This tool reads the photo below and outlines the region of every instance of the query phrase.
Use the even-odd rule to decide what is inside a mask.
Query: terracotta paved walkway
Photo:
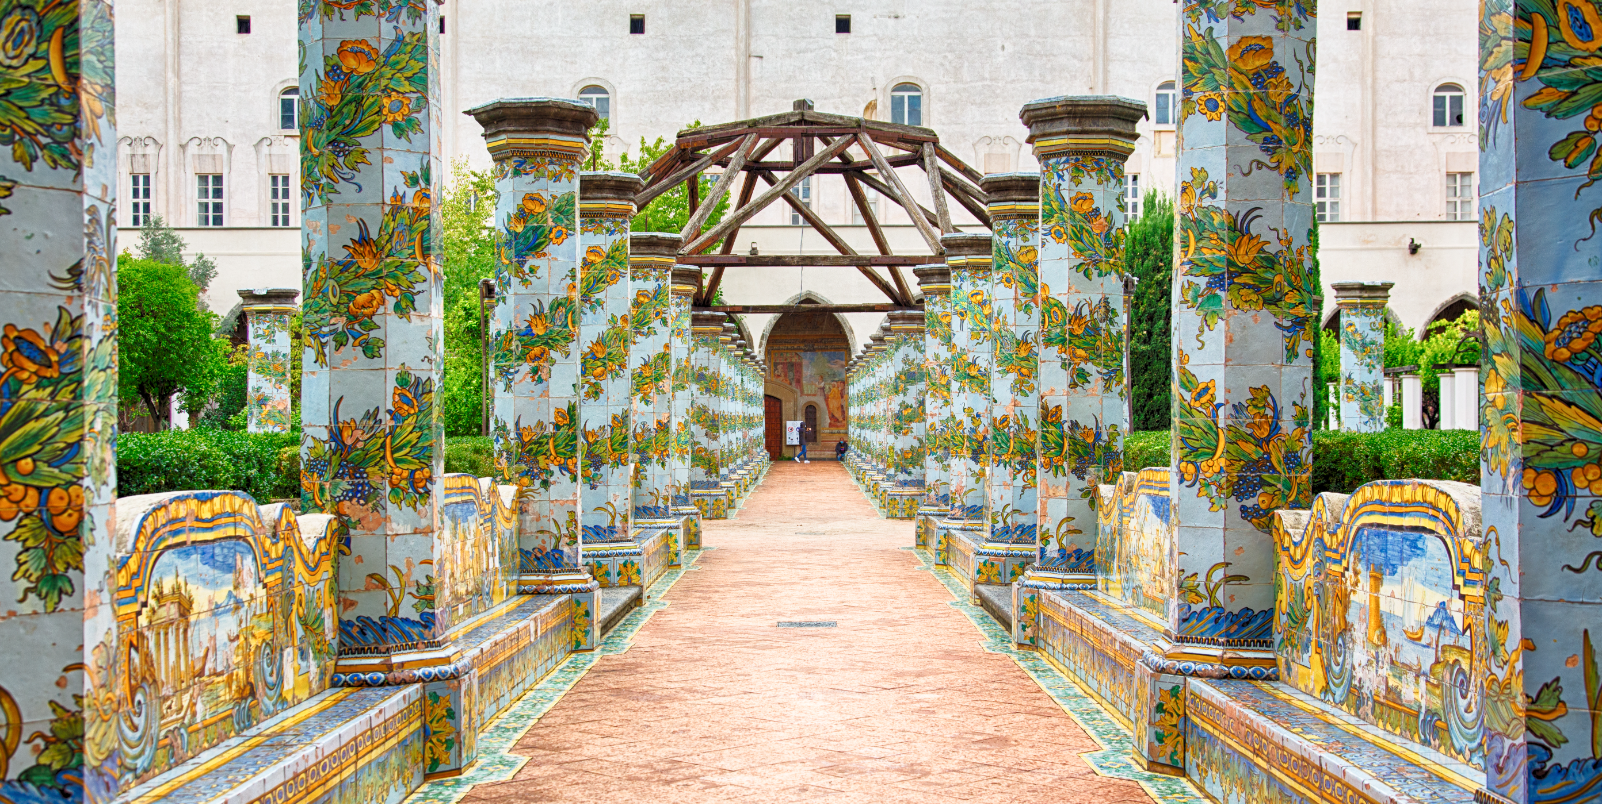
[[[912,523],[881,520],[837,463],[778,463],[735,520],[707,523],[699,569],[686,574],[666,595],[670,605],[646,623],[626,654],[604,658],[523,737],[515,752],[532,757],[511,782],[476,786],[464,801],[535,802],[915,802],[1151,802],[1137,783],[1098,776],[1077,754],[1098,747],[1010,658],[981,650],[979,632],[951,605],[951,595],[902,548],[912,544]],[[780,621],[834,620],[837,628],[777,628]]]

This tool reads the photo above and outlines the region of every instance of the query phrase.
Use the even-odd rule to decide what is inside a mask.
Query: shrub
[[[1478,431],[1389,430],[1376,433],[1358,433],[1320,429],[1314,433],[1312,492],[1350,493],[1365,483],[1386,479],[1421,479],[1457,481],[1475,485],[1480,483],[1480,444]],[[1142,431],[1133,433],[1125,441],[1125,467],[1129,472],[1148,467],[1168,466],[1170,431]]]
[[[257,434],[204,429],[152,433],[120,433],[117,445],[118,496],[188,490],[238,490],[250,494],[260,503],[299,496],[299,461],[287,468],[280,456],[284,450],[298,451],[298,436],[293,434]]]
[[[464,436],[462,437],[447,437],[445,456],[445,473],[464,473],[479,477],[496,477],[493,439],[479,436]]]

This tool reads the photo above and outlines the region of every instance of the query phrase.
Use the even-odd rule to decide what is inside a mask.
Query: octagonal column
[[[436,590],[435,578],[446,577],[452,549],[440,529],[444,443],[437,393],[442,382],[443,288],[437,182],[442,176],[436,5],[425,4],[393,19],[372,7],[343,11],[331,20],[318,13],[300,16],[302,237],[303,251],[302,510],[338,515],[346,529],[349,560],[339,561],[338,580],[342,656],[374,656],[435,646],[465,611]],[[376,660],[362,665],[371,669],[385,665]]]
[[[1341,350],[1340,417],[1342,430],[1356,432],[1378,432],[1386,428],[1386,411],[1383,398],[1383,358],[1385,311],[1392,282],[1384,283],[1333,283],[1339,315]]]
[[[689,417],[692,433],[692,449],[690,471],[691,500],[704,519],[724,519],[727,513],[727,501],[720,484],[718,376],[718,353],[723,317],[717,313],[694,312],[692,316],[693,372]]]
[[[992,307],[991,260],[993,235],[976,233],[950,233],[941,237],[951,277],[951,321],[953,352],[951,383],[953,429],[950,436],[952,457],[949,466],[950,521],[974,524],[984,520],[985,492],[982,483],[991,401],[992,333],[996,324]]]
[[[932,537],[935,523],[947,515],[951,506],[950,474],[957,418],[953,411],[952,368],[957,353],[954,348],[951,271],[947,265],[939,263],[914,268],[925,303],[923,351],[922,356],[925,376],[923,478],[924,493],[918,513],[916,547],[929,547],[935,543]]]
[[[581,544],[618,542],[630,539],[633,502],[630,447],[632,432],[630,354],[632,302],[630,290],[629,226],[635,211],[634,198],[643,183],[634,173],[585,173],[580,176],[579,348],[580,352],[579,406],[580,505]],[[598,578],[606,586],[611,580]]]
[[[916,515],[919,501],[923,496],[925,439],[925,367],[924,362],[925,314],[914,311],[899,311],[888,314],[894,342],[890,363],[892,390],[890,425],[892,443],[889,487],[893,495],[888,504],[893,518],[912,518]]]
[[[1128,348],[1124,230],[1125,162],[1137,140],[1136,123],[1146,116],[1145,104],[1120,97],[1091,96],[1047,99],[1026,104],[1021,113],[1042,170],[1040,278],[1042,325],[1040,330],[1039,545],[1032,581],[1095,586],[1097,518],[1094,508],[1098,483],[1114,482],[1122,469],[1123,436],[1128,433],[1126,392]]]
[[[671,294],[669,298],[668,329],[671,376],[669,400],[670,418],[669,474],[672,486],[672,516],[682,521],[685,535],[684,549],[700,549],[701,514],[691,500],[692,478],[692,456],[694,445],[692,414],[694,373],[691,302],[700,284],[700,269],[676,264],[671,271]]]
[[[1040,177],[1034,173],[990,174],[981,181],[993,227],[991,282],[996,327],[992,335],[991,405],[989,413],[990,433],[987,452],[986,512],[989,542],[1036,545],[1038,493],[1036,464],[1038,429],[1039,387],[1037,342],[1042,318],[1039,289],[1038,234],[1040,207]]]
[[[677,234],[632,232],[630,254],[631,330],[629,363],[632,373],[632,453],[637,469],[632,501],[635,520],[671,520],[674,488],[671,469],[673,377],[671,338],[671,271],[681,240]]]
[[[492,429],[501,481],[519,486],[518,510],[522,587],[531,589],[560,582],[579,568],[578,487],[579,273],[579,162],[587,147],[589,127],[597,120],[595,110],[578,102],[553,99],[502,100],[470,111],[482,127],[493,160],[497,194],[496,303],[491,330]]]
[[[246,317],[249,342],[247,401],[247,432],[287,433],[291,431],[290,361],[291,323],[298,291],[291,289],[243,289],[238,292],[242,300],[242,312]]]
[[[1601,602],[1600,537],[1604,527],[1601,479],[1601,321],[1604,317],[1601,289],[1600,24],[1598,2],[1481,2],[1481,61],[1480,212],[1480,305],[1484,342],[1480,381],[1459,389],[1455,396],[1474,394],[1473,416],[1481,430],[1482,526],[1488,589],[1486,622],[1489,699],[1483,709],[1486,786],[1495,796],[1523,803],[1599,797],[1604,703],[1600,696]]]

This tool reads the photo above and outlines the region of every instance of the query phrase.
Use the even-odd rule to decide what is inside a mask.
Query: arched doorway
[[[781,460],[784,455],[784,421],[782,399],[772,395],[764,395],[765,434],[765,448],[771,460]]]
[[[815,439],[809,443],[810,458],[833,458],[837,442],[845,440],[847,433],[847,395],[845,379],[845,366],[851,347],[845,332],[835,315],[829,313],[787,312],[775,321],[765,342],[765,354],[769,372],[766,385],[782,392],[771,395],[778,404],[778,422],[767,421],[773,407],[765,404],[766,428],[779,427],[782,434],[785,421],[799,421],[813,416]]]

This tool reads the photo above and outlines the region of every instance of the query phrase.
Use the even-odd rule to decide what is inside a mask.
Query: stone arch
[[[829,300],[814,291],[809,290],[798,293],[786,300],[783,304],[801,304],[805,302],[810,302],[820,304],[832,304]],[[769,318],[764,327],[760,347],[760,357],[767,363],[768,346],[770,334],[783,315],[774,315]],[[855,337],[851,325],[843,314],[833,312],[833,317],[845,333],[849,344],[854,344],[858,342]],[[751,343],[750,335],[747,340]]]
[[[1421,340],[1426,339],[1430,325],[1440,320],[1451,321],[1456,319],[1466,311],[1479,309],[1479,300],[1476,296],[1467,292],[1461,292],[1439,304],[1426,319],[1416,333],[1416,338]]]
[[[780,413],[786,421],[804,420],[807,406],[814,405],[817,411],[817,440],[809,444],[810,451],[822,456],[833,455],[836,443],[847,438],[849,400],[845,370],[853,352],[853,343],[846,324],[838,314],[806,311],[806,307],[774,317],[764,334],[765,394],[780,400]],[[816,294],[803,293],[793,300],[820,301]]]

